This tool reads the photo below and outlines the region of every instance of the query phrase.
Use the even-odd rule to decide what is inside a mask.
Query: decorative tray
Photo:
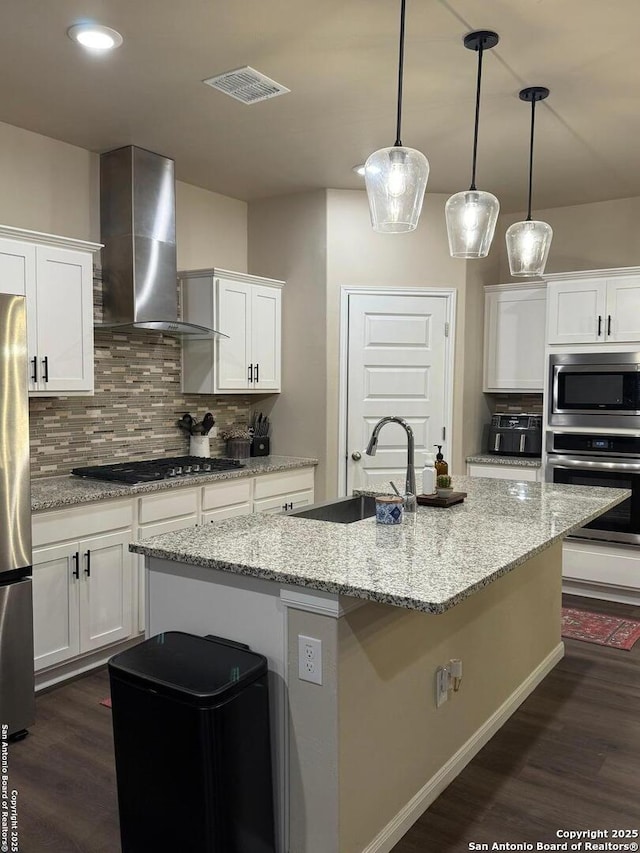
[[[419,505],[441,507],[448,507],[463,502],[468,493],[464,492],[457,492],[453,491],[448,497],[430,496],[422,494],[416,496],[417,502]]]

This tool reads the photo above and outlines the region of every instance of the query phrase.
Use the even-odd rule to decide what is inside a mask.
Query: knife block
[[[270,454],[270,437],[266,436],[254,437],[251,442],[250,453],[251,457],[255,457],[266,456]]]

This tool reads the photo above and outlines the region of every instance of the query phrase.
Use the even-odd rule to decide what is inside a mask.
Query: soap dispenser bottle
[[[435,468],[436,470],[436,476],[448,475],[448,463],[444,459],[442,452],[442,445],[437,445],[435,445],[438,449],[438,452],[436,456]]]

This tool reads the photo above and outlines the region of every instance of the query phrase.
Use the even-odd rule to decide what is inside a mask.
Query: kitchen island
[[[147,555],[149,634],[172,630],[216,634],[248,643],[270,662],[280,850],[295,853],[351,853],[388,851],[560,659],[561,539],[627,497],[628,491],[456,477],[455,488],[469,492],[465,503],[448,509],[422,508],[398,527],[377,525],[374,518],[343,525],[288,516],[248,516],[211,526],[170,533],[132,545],[132,550]],[[298,679],[300,636],[322,641],[321,685]],[[460,689],[438,707],[435,694],[436,668],[461,658],[464,672]]]

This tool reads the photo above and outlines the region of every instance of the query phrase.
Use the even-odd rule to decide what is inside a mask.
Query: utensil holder
[[[226,440],[226,451],[227,457],[234,459],[248,459],[250,455],[251,439],[246,439],[235,438]]]
[[[208,435],[190,435],[189,451],[189,455],[197,457],[206,458],[210,458],[210,443]]]

